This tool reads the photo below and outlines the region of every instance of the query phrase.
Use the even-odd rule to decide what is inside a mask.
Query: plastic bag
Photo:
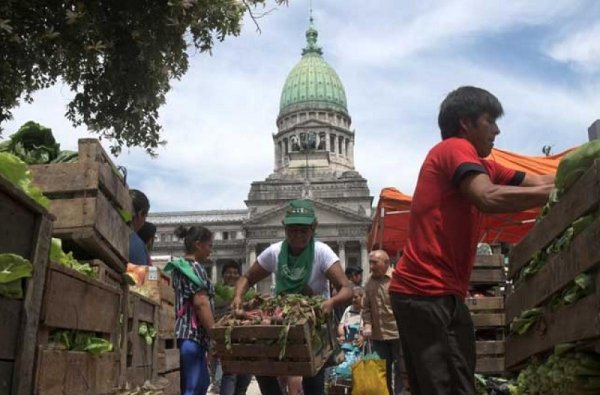
[[[386,394],[388,391],[386,377],[386,362],[384,359],[380,359],[377,353],[368,353],[361,360],[355,363],[352,367],[352,395],[375,395]]]

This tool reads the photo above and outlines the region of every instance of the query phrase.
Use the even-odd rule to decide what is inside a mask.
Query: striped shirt
[[[174,270],[172,274],[172,279],[176,297],[175,306],[176,312],[180,311],[185,307],[183,314],[177,316],[175,330],[177,339],[188,339],[193,340],[200,344],[205,350],[209,350],[210,339],[206,331],[196,317],[196,329],[192,324],[192,318],[195,314],[193,304],[193,296],[204,289],[208,294],[211,307],[211,312],[214,313],[214,288],[202,264],[191,260],[187,260],[192,267],[194,272],[203,284],[199,286],[193,282],[178,270]]]

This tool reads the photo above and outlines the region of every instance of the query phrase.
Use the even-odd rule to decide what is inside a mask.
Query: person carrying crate
[[[324,301],[322,307],[325,314],[331,314],[334,308],[352,298],[352,292],[349,281],[344,274],[338,257],[327,244],[315,240],[314,235],[318,223],[313,204],[310,200],[293,200],[288,205],[283,223],[285,230],[286,237],[283,241],[273,244],[261,253],[249,269],[237,282],[232,307],[238,310],[242,305],[242,296],[250,286],[275,273],[275,294],[290,294],[319,295],[328,296],[328,281],[332,283],[337,291],[336,295]],[[302,383],[304,393],[312,395],[323,395],[325,380],[323,368],[313,377],[304,377]],[[282,393],[275,377],[256,376],[261,390],[264,395],[278,395]]]

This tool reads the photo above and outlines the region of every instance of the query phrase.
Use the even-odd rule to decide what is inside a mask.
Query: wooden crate
[[[471,312],[471,313],[475,329],[490,328],[504,328],[506,322],[504,308],[504,298],[500,296],[496,296],[492,297],[465,298],[465,303]]]
[[[476,341],[476,372],[482,374],[505,374],[505,360],[504,356],[505,352],[505,340],[499,340],[481,341]]]
[[[141,294],[158,303],[165,303],[172,306],[175,304],[175,295],[170,275],[159,268],[155,267],[148,267],[144,282],[141,286],[131,286],[130,290]]]
[[[95,259],[88,262],[94,270],[96,274],[96,279],[107,285],[120,290],[123,286],[124,283],[122,274],[117,272],[113,269],[107,266],[102,260]]]
[[[556,294],[583,272],[597,271],[600,267],[600,218],[573,239],[569,249],[549,256],[545,264],[535,275],[519,284],[507,298],[507,319],[511,320],[525,310],[535,307],[542,307]],[[590,341],[600,338],[600,326],[597,319],[600,313],[600,277],[596,274],[595,281],[596,289],[595,293],[569,306],[561,307],[554,312],[544,306],[544,314],[537,326],[524,335],[512,336],[506,341],[506,367],[512,370],[518,369],[533,355],[548,352],[558,343]],[[515,278],[536,252],[545,248],[575,220],[598,209],[600,201],[600,161],[597,160],[591,167],[571,188],[550,211],[547,216],[537,223],[521,242],[512,249],[509,273],[511,278]]]
[[[164,374],[171,371],[180,369],[180,355],[179,350],[177,347],[177,340],[174,334],[169,337],[163,337],[159,336],[158,340],[158,358],[157,356],[158,364],[158,369],[159,374]]]
[[[57,220],[54,227],[54,236],[63,239],[64,248],[75,252],[76,257],[83,259],[99,258],[119,272],[123,272],[128,258],[130,229],[121,217],[120,210],[132,211],[132,205],[127,186],[118,173],[114,165],[97,140],[93,139],[79,139],[79,161],[75,163],[65,163],[30,166],[35,183],[51,200],[50,212],[56,216]]]
[[[128,298],[127,349],[126,380],[129,385],[134,386],[140,386],[147,380],[151,381],[157,378],[158,368],[158,337],[155,337],[152,344],[148,345],[143,337],[139,335],[139,328],[141,323],[151,324],[156,328],[158,320],[158,304],[150,299],[138,294],[132,292],[128,292]]]
[[[321,350],[315,350],[311,343],[310,328],[309,323],[305,322],[289,328],[288,340],[285,354],[281,360],[278,358],[280,350],[277,340],[281,331],[285,327],[276,325],[266,326],[257,325],[251,326],[234,327],[231,332],[232,350],[227,350],[225,346],[225,332],[227,328],[218,324],[214,328],[213,334],[216,342],[216,348],[221,360],[224,372],[232,374],[249,374],[271,376],[314,376],[322,367],[332,352],[332,345],[326,328],[322,328],[323,346]]]
[[[48,266],[47,276],[37,341],[38,347],[35,386],[35,394],[45,395],[62,394],[80,394],[84,393],[105,394],[113,393],[119,385],[118,381],[121,361],[119,340],[122,293],[120,289],[93,278],[84,275],[72,269],[51,262]],[[110,341],[113,345],[114,351],[97,355],[81,352],[52,349],[49,345],[51,332],[56,329],[62,329],[91,332]]]
[[[51,239],[52,229],[52,218],[49,213],[12,184],[0,175],[0,253],[13,253],[28,259],[33,265],[32,277],[22,282],[24,289],[24,299],[18,300],[0,299],[0,393],[25,394],[31,393],[34,373],[35,346]]]
[[[506,282],[506,276],[504,268],[504,256],[500,254],[495,254],[493,255],[477,255],[471,275],[470,282],[473,285],[500,285]]]
[[[465,302],[471,312],[476,334],[476,373],[485,374],[504,374],[505,323],[504,297],[499,296],[489,297],[466,298]],[[486,333],[485,340],[481,340],[481,333]],[[488,339],[491,334],[492,339]]]
[[[175,306],[168,304],[163,301],[160,305],[159,312],[158,326],[157,330],[159,338],[171,338],[175,336],[175,332],[176,316]]]
[[[160,375],[161,377],[166,379],[167,382],[163,390],[163,395],[180,395],[180,370],[175,370]]]

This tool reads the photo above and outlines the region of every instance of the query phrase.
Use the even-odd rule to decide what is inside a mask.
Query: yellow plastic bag
[[[388,393],[386,378],[386,361],[383,359],[362,359],[354,364],[352,367],[352,395],[382,395]]]

